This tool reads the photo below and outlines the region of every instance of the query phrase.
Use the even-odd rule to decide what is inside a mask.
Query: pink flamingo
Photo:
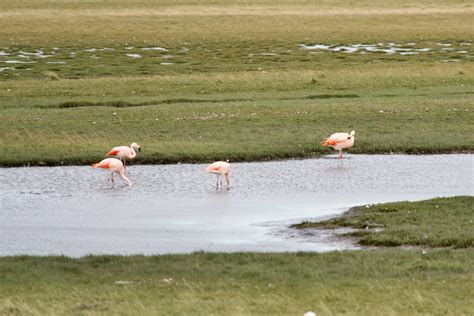
[[[112,187],[114,184],[114,174],[115,172],[119,174],[127,183],[130,188],[132,185],[131,181],[125,176],[125,169],[123,163],[119,159],[113,158],[107,158],[105,159],[104,159],[98,163],[91,165],[94,169],[98,168],[109,169],[110,173],[110,177],[108,178],[107,182],[112,181]]]
[[[321,142],[321,145],[327,147],[331,147],[335,149],[335,150],[339,150],[339,159],[342,159],[342,150],[345,149],[350,148],[353,146],[355,138],[355,131],[351,131],[351,133],[350,134],[346,133],[335,133]]]
[[[221,187],[223,187],[222,180],[222,176],[225,176],[227,185],[227,190],[230,190],[230,164],[226,161],[217,161],[210,165],[205,169],[206,172],[216,174],[217,176],[217,180],[216,189],[220,188],[219,187],[219,177],[220,179],[221,177],[220,182]]]
[[[138,151],[142,151],[140,147],[137,143],[133,143],[129,146],[131,147],[125,146],[120,146],[112,148],[112,150],[107,153],[107,156],[114,156],[122,161],[125,168],[125,158],[131,159],[135,158],[137,154],[135,150],[136,148]]]

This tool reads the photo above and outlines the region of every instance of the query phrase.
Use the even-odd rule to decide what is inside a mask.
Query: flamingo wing
[[[340,143],[347,141],[347,140],[350,136],[350,134],[346,133],[334,133],[329,137],[323,140],[321,144],[323,146],[334,146]]]
[[[94,169],[97,168],[101,168],[106,169],[110,168],[110,165],[111,161],[107,159],[102,160],[101,162],[93,164],[92,166]]]
[[[130,148],[126,146],[119,146],[117,147],[113,147],[111,151],[107,153],[107,156],[113,156],[122,155],[124,156],[130,153]]]
[[[107,156],[113,156],[117,155],[120,151],[116,149],[113,149],[107,153]]]
[[[219,171],[219,170],[221,166],[221,162],[219,161],[220,162],[216,162],[208,166],[206,169],[207,172],[215,172]]]

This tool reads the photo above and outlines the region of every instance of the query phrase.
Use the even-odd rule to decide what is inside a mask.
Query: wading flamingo
[[[222,180],[222,176],[225,176],[227,185],[227,190],[230,190],[230,164],[226,161],[217,161],[210,165],[205,169],[206,172],[216,174],[217,178],[216,189],[220,188],[219,187],[219,179],[220,177],[220,182],[221,188],[223,187]]]
[[[335,133],[330,136],[322,141],[321,145],[327,147],[331,147],[335,149],[335,150],[339,150],[339,159],[342,159],[342,150],[345,149],[350,148],[353,146],[355,138],[355,131],[351,131],[351,133],[350,134],[346,133]]]
[[[106,158],[100,162],[92,165],[93,169],[100,168],[107,169],[110,171],[110,175],[108,178],[107,182],[112,181],[112,187],[114,184],[114,174],[115,172],[119,174],[127,183],[129,187],[133,185],[132,184],[130,180],[125,176],[125,169],[123,163],[119,159],[113,158]]]
[[[136,149],[138,149],[138,151],[142,151],[140,147],[137,143],[133,143],[129,146],[131,147],[126,146],[122,146],[114,147],[111,151],[107,153],[107,156],[114,156],[122,161],[125,168],[125,158],[131,159],[135,158],[137,154],[135,150]]]

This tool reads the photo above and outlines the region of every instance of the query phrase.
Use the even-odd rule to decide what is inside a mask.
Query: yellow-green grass
[[[333,132],[357,130],[355,153],[412,153],[473,152],[472,106],[474,73],[472,35],[474,9],[469,1],[393,1],[238,1],[231,4],[225,1],[91,1],[86,4],[75,1],[24,1],[0,2],[0,51],[11,55],[0,57],[0,82],[0,166],[35,164],[73,164],[88,163],[101,158],[110,147],[135,141],[142,145],[144,152],[136,162],[149,163],[221,159],[244,160],[307,157],[329,152],[319,146],[320,139]],[[393,42],[407,48],[429,48],[430,51],[413,55],[311,51],[301,49],[300,44],[346,45],[359,43],[374,44],[380,42],[384,47]],[[44,58],[25,54],[39,49],[55,56]],[[148,47],[166,47],[168,51],[142,51]],[[3,63],[9,59],[36,63],[14,64]],[[143,58],[129,58],[126,53],[139,53]],[[85,51],[92,48],[113,50]],[[66,64],[48,64],[49,60]]]
[[[228,43],[233,40],[246,42],[257,41],[300,41],[304,40],[331,41],[371,40],[456,39],[468,39],[472,37],[472,31],[474,8],[470,0],[444,1],[416,1],[400,0],[387,2],[382,0],[374,1],[241,1],[230,3],[226,1],[90,1],[86,4],[78,1],[5,1],[0,4],[0,46],[29,45],[61,46],[106,45],[121,43],[134,44],[162,43],[170,46],[190,42],[194,44],[215,42]]]
[[[350,227],[357,228],[356,232],[348,233],[343,236],[359,237],[359,243],[365,245],[390,246],[399,246],[403,245],[414,246],[470,248],[474,247],[474,197],[469,196],[449,198],[440,198],[418,202],[400,202],[354,207],[340,217],[320,222],[305,222],[292,226],[299,229],[332,229],[342,227]]]
[[[0,258],[0,311],[1,315],[36,314],[54,315],[73,314],[129,315],[142,314],[173,315],[301,315],[310,310],[320,315],[348,314],[353,315],[431,315],[435,314],[452,315],[469,315],[472,311],[472,299],[474,292],[474,254],[471,250],[381,250],[373,251],[335,252],[322,254],[314,253],[296,253],[266,254],[244,253],[227,254],[197,253],[190,255],[136,256],[92,256],[76,259],[61,257],[35,257],[21,256]]]
[[[327,97],[311,99],[311,95],[303,94],[298,98],[286,100],[235,101],[211,103],[181,103],[119,108],[94,106],[61,109],[11,108],[1,110],[2,122],[0,127],[1,143],[0,164],[7,166],[31,164],[76,164],[89,163],[99,160],[112,146],[137,142],[144,148],[135,162],[139,163],[202,162],[217,159],[229,159],[233,161],[262,160],[295,157],[306,157],[332,152],[319,144],[322,138],[334,131],[355,129],[357,133],[353,153],[424,153],[471,152],[474,145],[472,134],[473,108],[469,99],[462,95],[438,96],[436,100],[422,96],[415,96],[416,103],[407,104],[410,98],[364,97]]]

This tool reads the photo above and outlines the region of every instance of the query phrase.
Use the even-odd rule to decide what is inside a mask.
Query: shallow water
[[[473,171],[474,159],[472,155],[441,155],[419,156],[389,155],[351,155],[341,163],[332,156],[318,159],[232,164],[232,189],[215,191],[215,176],[203,173],[204,165],[194,164],[129,166],[126,171],[135,185],[129,189],[117,178],[115,188],[106,187],[106,173],[102,170],[94,170],[87,166],[75,167],[0,168],[0,255],[27,254],[43,255],[62,254],[69,256],[80,256],[88,254],[138,254],[187,253],[195,251],[324,251],[353,248],[351,244],[334,239],[330,234],[309,236],[287,228],[291,224],[307,219],[322,218],[339,214],[355,205],[403,200],[419,200],[433,197],[473,194]]]

